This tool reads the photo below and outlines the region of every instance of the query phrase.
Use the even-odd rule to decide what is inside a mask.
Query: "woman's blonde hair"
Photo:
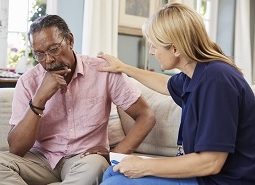
[[[233,66],[241,72],[241,70],[235,65],[233,61],[224,54],[219,46],[215,43],[211,41],[206,31],[202,18],[198,13],[187,6],[183,4],[177,3],[167,4],[150,18],[142,27],[143,34],[148,41],[154,44],[159,45],[168,49],[173,45],[178,48],[181,53],[188,58],[194,61],[201,62],[208,62],[216,60],[222,61],[227,63]]]

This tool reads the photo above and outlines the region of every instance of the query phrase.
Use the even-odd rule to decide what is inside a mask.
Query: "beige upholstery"
[[[156,125],[136,151],[136,152],[141,153],[154,155],[167,156],[174,156],[176,153],[176,143],[180,120],[181,110],[173,101],[171,97],[163,95],[149,89],[138,82],[133,80],[136,86],[141,89],[143,95],[151,107],[154,111],[156,116]],[[134,122],[126,113],[121,110],[117,110],[115,106],[112,106],[112,108],[109,120],[109,125],[108,129],[110,145],[115,145],[123,139],[127,133],[134,123]],[[11,106],[14,88],[0,88],[0,133],[1,131],[0,140],[0,150],[8,150],[7,135],[9,130],[9,126],[8,122],[10,118],[11,112]],[[255,85],[253,85],[252,88],[255,93]]]
[[[169,96],[163,95],[156,92],[150,89],[138,82],[134,80],[134,84],[141,89],[144,97],[148,103],[154,111],[156,116],[156,125],[136,151],[136,152],[148,154],[170,156],[174,156],[176,153],[176,144],[179,126],[181,113],[181,108],[174,103],[173,99]],[[134,121],[125,113],[121,110],[119,110],[119,114],[121,119],[121,121],[125,134],[128,132],[134,123]]]
[[[0,88],[0,151],[4,150],[8,150],[7,137],[8,132],[10,128],[9,124],[8,123],[11,115],[11,111],[12,101],[14,90],[13,88]]]

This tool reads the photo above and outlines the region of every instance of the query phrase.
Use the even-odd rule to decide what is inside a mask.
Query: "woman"
[[[244,79],[240,70],[221,50],[215,43],[211,41],[207,34],[201,17],[196,12],[184,5],[175,3],[167,5],[150,18],[143,27],[143,34],[151,45],[149,53],[157,58],[163,70],[169,70],[177,67],[181,72],[171,77],[161,74],[140,69],[129,66],[113,56],[105,55],[98,56],[109,61],[109,67],[100,68],[99,71],[123,72],[139,81],[148,87],[163,94],[170,95],[177,104],[182,107],[182,119],[178,139],[178,144],[182,144],[185,155],[180,154],[176,157],[143,159],[133,156],[127,157],[113,167],[109,167],[105,173],[102,185],[133,184],[177,184],[208,185],[212,184],[225,185],[248,185],[255,184],[255,140],[253,136],[255,132],[255,100],[254,95],[249,85]]]

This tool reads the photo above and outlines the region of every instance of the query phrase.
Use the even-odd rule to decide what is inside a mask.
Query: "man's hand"
[[[67,74],[71,72],[71,69],[64,69],[66,70],[52,71],[47,71],[42,82],[40,86],[37,91],[37,96],[42,97],[45,101],[45,102],[51,98],[59,89],[61,89],[61,93],[65,93],[67,90],[67,83],[65,79],[64,78]]]

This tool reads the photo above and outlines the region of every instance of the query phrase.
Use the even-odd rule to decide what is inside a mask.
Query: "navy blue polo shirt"
[[[216,184],[223,185],[255,185],[255,97],[249,85],[235,68],[230,65],[220,61],[214,61],[204,63],[198,61],[192,79],[183,73],[172,76],[168,82],[168,89],[172,97],[177,104],[183,108],[188,98],[190,103],[187,108],[186,114],[184,118],[182,134],[184,151],[186,154],[196,152],[208,151],[229,152],[228,158],[219,174],[205,177],[197,177],[199,184],[206,185]]]

